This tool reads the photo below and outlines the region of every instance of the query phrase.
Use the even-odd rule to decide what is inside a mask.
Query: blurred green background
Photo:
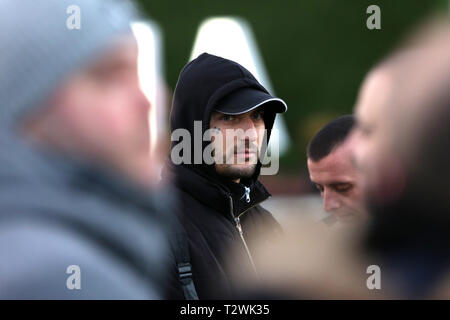
[[[363,77],[373,65],[391,51],[408,32],[432,12],[448,10],[448,1],[440,0],[394,0],[377,1],[355,0],[300,0],[290,1],[234,0],[221,1],[211,0],[140,0],[143,11],[160,25],[163,36],[166,78],[171,91],[174,88],[180,71],[189,58],[197,30],[201,22],[208,17],[229,15],[244,18],[251,26],[276,94],[285,100],[289,107],[288,115],[284,117],[293,143],[288,153],[281,158],[281,174],[290,175],[304,175],[306,169],[305,158],[305,150],[307,142],[321,126],[336,116],[351,112]],[[368,30],[365,22],[369,16],[366,12],[367,6],[377,4],[381,9],[381,30]]]

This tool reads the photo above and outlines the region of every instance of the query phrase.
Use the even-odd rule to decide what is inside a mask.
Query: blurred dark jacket
[[[426,191],[429,186],[410,183],[403,194],[393,202],[382,202],[369,199],[368,204],[372,219],[364,239],[365,250],[377,258],[383,271],[384,278],[393,292],[402,298],[411,299],[427,299],[433,290],[448,273],[450,266],[450,221],[448,203],[439,202],[432,193]]]
[[[268,238],[281,232],[281,227],[269,212],[260,206],[260,203],[269,198],[270,194],[258,180],[261,167],[259,162],[253,177],[246,179],[241,179],[241,183],[235,183],[218,175],[213,165],[201,164],[184,164],[176,165],[169,159],[163,172],[163,179],[168,179],[173,176],[178,193],[180,206],[178,212],[180,222],[186,232],[192,267],[193,280],[199,299],[229,299],[239,297],[241,293],[236,285],[239,281],[239,275],[234,270],[241,270],[243,274],[251,274],[255,272],[254,262],[251,256],[252,244],[248,235],[266,232]],[[203,131],[209,128],[210,117],[215,103],[229,93],[240,88],[251,87],[267,92],[245,68],[229,60],[207,54],[202,54],[186,66],[182,71],[175,91],[171,117],[171,130],[187,129],[194,138],[194,121],[202,121]],[[176,262],[173,258],[171,268],[171,281],[168,287],[167,299],[184,299],[183,290],[178,277]],[[276,116],[267,112],[264,119],[269,136]],[[231,250],[235,250],[238,261],[228,261]],[[245,187],[250,188],[249,201],[246,201]],[[203,149],[211,142],[203,142]],[[193,148],[190,155],[194,155]]]
[[[160,280],[164,275],[168,246],[165,239],[168,223],[165,211],[170,211],[171,200],[166,198],[169,194],[156,194],[136,188],[110,173],[91,166],[81,161],[48,152],[38,152],[13,133],[1,131],[0,138],[0,223],[0,299],[161,299]],[[72,273],[65,273],[70,265],[79,266],[81,273],[81,289],[68,289],[67,282]]]

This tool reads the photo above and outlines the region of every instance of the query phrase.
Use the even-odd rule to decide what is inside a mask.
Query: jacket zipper
[[[241,198],[242,200],[245,196],[245,200],[248,204],[250,201],[250,188],[245,186],[244,185],[245,191],[245,192],[242,198]]]
[[[231,212],[230,210],[231,215],[234,220],[236,224],[236,227],[239,233],[241,239],[243,243],[248,256],[252,266],[255,273],[257,273],[256,267],[254,263],[253,259],[244,236],[242,228],[240,221],[240,216],[244,213],[250,209],[255,206],[255,205],[249,208],[243,212],[237,217],[234,216],[233,209],[233,201],[231,195],[230,198],[229,196]]]

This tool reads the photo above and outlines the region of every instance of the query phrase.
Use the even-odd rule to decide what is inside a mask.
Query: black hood
[[[202,121],[202,137],[205,131],[209,129],[211,113],[218,102],[226,96],[242,88],[253,88],[268,94],[268,92],[255,78],[249,71],[239,64],[233,61],[205,53],[203,53],[184,67],[180,74],[174,94],[173,102],[170,119],[171,132],[177,129],[186,129],[191,133],[191,137],[194,137],[194,121]],[[228,182],[214,171],[214,165],[208,165],[204,163],[202,158],[202,164],[180,164],[190,169],[217,182],[227,184]],[[266,112],[264,120],[267,131],[267,142],[269,141],[271,130],[274,124],[275,112]],[[254,184],[260,174],[261,164],[258,160],[257,167],[253,176],[249,179],[243,179],[242,183],[248,186]],[[202,152],[209,143],[209,141],[202,142]],[[193,161],[194,149],[194,143],[192,143],[191,155]],[[179,142],[178,141],[172,142],[172,148]]]

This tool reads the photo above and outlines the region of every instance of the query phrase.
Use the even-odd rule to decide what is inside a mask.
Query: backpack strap
[[[192,266],[190,262],[190,257],[188,241],[187,235],[183,227],[179,224],[177,232],[172,239],[172,247],[175,257],[177,267],[177,271],[180,283],[181,283],[185,299],[188,300],[199,300],[195,287],[193,280],[192,273]]]

